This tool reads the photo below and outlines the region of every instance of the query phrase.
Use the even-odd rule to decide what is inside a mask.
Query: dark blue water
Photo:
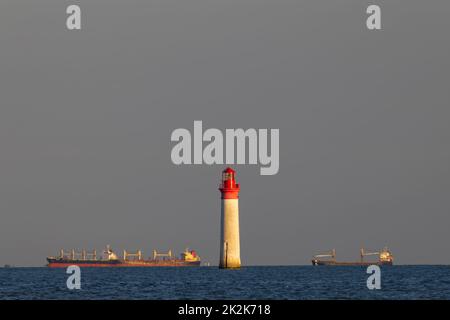
[[[284,267],[245,267],[239,270],[220,270],[215,267],[185,268],[81,268],[81,290],[69,290],[66,285],[67,275],[64,269],[34,268],[0,268],[0,299],[7,299],[450,299],[450,266],[397,266],[381,268],[381,290],[368,290],[366,284],[368,275],[365,267],[335,267],[288,266]]]

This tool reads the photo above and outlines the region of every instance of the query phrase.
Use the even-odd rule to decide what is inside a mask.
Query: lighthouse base
[[[224,262],[221,261],[219,265],[219,268],[222,269],[237,269],[241,267],[241,264],[240,259],[228,259],[228,261]]]

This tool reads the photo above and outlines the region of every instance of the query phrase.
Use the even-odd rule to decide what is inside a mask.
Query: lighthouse
[[[219,189],[221,193],[221,226],[220,259],[219,268],[238,268],[241,266],[240,255],[239,218],[239,211],[238,198],[240,187],[236,182],[235,177],[235,171],[228,167],[222,173],[222,180]]]

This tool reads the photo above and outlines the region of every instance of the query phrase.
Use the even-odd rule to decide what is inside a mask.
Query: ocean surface
[[[381,290],[368,290],[366,283],[369,276],[364,267],[328,267],[296,266],[264,267],[244,267],[238,270],[221,270],[216,267],[182,268],[81,268],[81,290],[68,290],[66,282],[69,275],[64,268],[0,268],[0,299],[450,299],[450,266],[381,266]]]

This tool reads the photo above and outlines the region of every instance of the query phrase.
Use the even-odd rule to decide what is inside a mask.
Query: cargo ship
[[[98,258],[96,250],[89,252],[85,250],[78,252],[75,249],[68,252],[61,250],[59,256],[55,257],[47,257],[48,262],[47,266],[52,268],[63,267],[67,267],[72,265],[76,265],[80,267],[179,267],[200,266],[201,260],[195,251],[186,249],[180,256],[180,258],[177,258],[172,255],[172,250],[170,250],[166,253],[160,253],[153,249],[153,257],[144,260],[141,250],[134,252],[123,251],[123,257],[119,258],[108,245],[102,256]]]
[[[391,252],[385,247],[384,249],[377,252],[367,252],[363,249],[360,249],[360,261],[348,262],[340,261],[336,261],[336,253],[335,248],[329,252],[322,254],[315,255],[312,260],[312,265],[315,266],[327,265],[328,266],[353,266],[386,265],[393,265],[394,258]],[[366,261],[363,259],[367,256],[378,256],[378,260],[374,261]]]

